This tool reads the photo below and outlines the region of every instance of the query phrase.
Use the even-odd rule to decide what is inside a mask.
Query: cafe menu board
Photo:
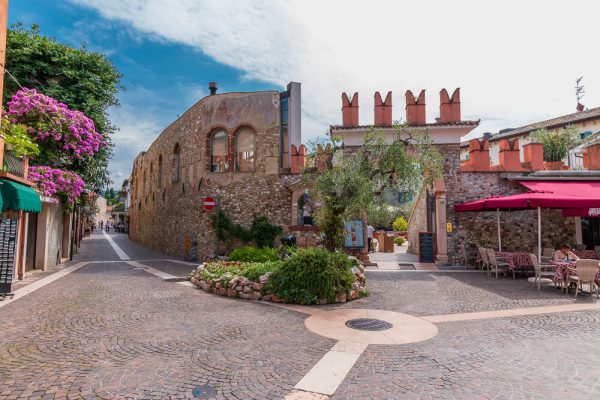
[[[432,232],[419,232],[419,262],[426,263],[431,263],[435,262],[435,251],[434,240],[435,234]]]
[[[363,220],[352,220],[345,223],[345,235],[344,248],[364,248],[364,239]]]
[[[11,286],[13,279],[15,262],[18,220],[19,219],[1,219],[0,222],[0,294],[11,292]]]

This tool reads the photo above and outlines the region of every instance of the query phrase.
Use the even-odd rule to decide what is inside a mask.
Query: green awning
[[[10,210],[29,212],[38,213],[42,211],[42,206],[40,198],[37,192],[31,188],[21,184],[8,180],[0,180],[0,203],[3,211]]]

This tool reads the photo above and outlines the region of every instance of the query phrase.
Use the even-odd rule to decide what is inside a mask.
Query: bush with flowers
[[[57,196],[63,200],[66,205],[72,207],[77,199],[84,190],[85,184],[83,180],[74,172],[53,168],[49,166],[30,166],[28,179],[36,184],[41,194],[45,196],[52,197]]]
[[[7,104],[8,110],[2,112],[3,127],[6,127],[2,133],[6,136],[6,141],[14,147],[19,156],[29,155],[31,165],[29,169],[28,179],[35,183],[42,195],[61,198],[67,207],[72,207],[83,192],[86,184],[76,172],[66,170],[93,161],[92,157],[108,144],[96,130],[93,121],[81,112],[69,109],[67,105],[36,91],[35,89],[22,88],[14,94]]]
[[[38,161],[59,165],[91,157],[108,144],[96,130],[92,120],[79,111],[69,109],[67,105],[32,89],[23,88],[14,94],[7,104],[8,108],[7,116],[12,122],[27,125],[28,133],[39,141],[42,153]]]

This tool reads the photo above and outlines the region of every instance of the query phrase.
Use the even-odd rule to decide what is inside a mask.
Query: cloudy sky
[[[583,102],[588,107],[600,106],[599,6],[597,1],[463,1],[335,0],[319,1],[297,0],[64,0],[11,0],[9,12],[10,22],[38,23],[42,32],[77,47],[84,41],[92,49],[107,54],[123,74],[122,108],[111,111],[111,119],[120,129],[115,138],[117,147],[111,168],[116,185],[129,174],[132,158],[148,146],[163,128],[205,94],[207,81],[216,80],[223,91],[281,89],[291,80],[303,84],[303,137],[305,141],[323,134],[329,125],[341,122],[341,92],[360,92],[361,123],[368,124],[373,122],[373,92],[393,91],[394,119],[404,118],[404,93],[408,88],[416,92],[426,88],[428,119],[432,121],[439,113],[439,90],[461,88],[463,119],[482,119],[475,135],[575,112],[576,103],[574,91],[575,79],[583,75],[586,92]]]

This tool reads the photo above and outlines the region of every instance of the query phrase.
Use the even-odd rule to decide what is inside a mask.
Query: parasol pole
[[[538,259],[541,264],[542,245],[541,226],[541,208],[539,207],[537,208],[538,224]]]
[[[500,215],[499,208],[497,208],[497,226],[498,240],[499,252],[502,252],[501,230],[500,225]]]

